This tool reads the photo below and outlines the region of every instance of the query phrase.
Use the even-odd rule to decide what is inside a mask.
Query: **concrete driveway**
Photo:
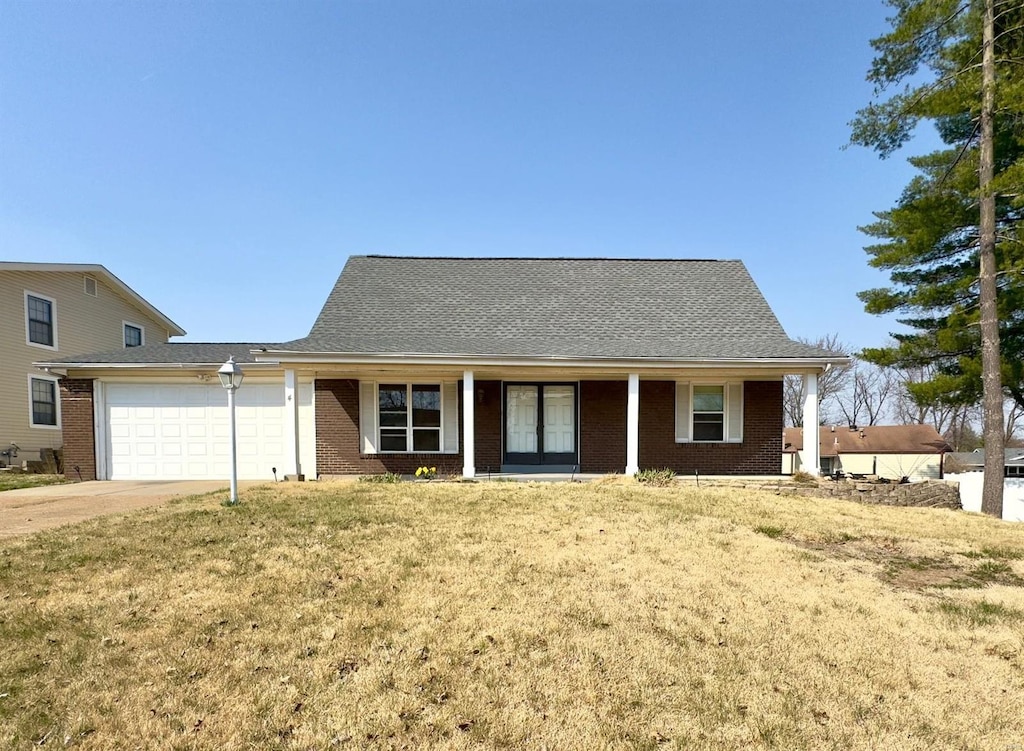
[[[147,482],[123,481],[89,481],[80,483],[19,489],[0,492],[0,538],[19,536],[104,515],[123,513],[137,509],[159,505],[175,497],[201,494],[223,490],[226,499],[228,492],[228,483],[224,481],[170,481]],[[240,489],[266,483],[260,482],[239,482]]]

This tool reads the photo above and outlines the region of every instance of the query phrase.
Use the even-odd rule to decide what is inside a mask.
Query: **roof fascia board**
[[[458,355],[400,355],[316,353],[296,353],[257,350],[250,352],[259,363],[264,356],[274,355],[273,361],[280,363],[300,363],[312,365],[336,364],[367,365],[439,365],[472,367],[499,366],[517,366],[575,368],[609,367],[645,369],[714,368],[732,367],[757,368],[785,368],[794,372],[819,372],[830,366],[849,365],[850,357],[818,358],[734,358],[726,359],[704,358],[680,359],[652,358],[638,358],[536,357],[509,357]]]
[[[90,273],[101,277],[127,297],[136,305],[157,319],[168,331],[171,336],[184,336],[186,331],[147,301],[110,271],[100,264],[33,263],[29,262],[0,262],[0,271],[57,272],[63,273],[74,272]]]

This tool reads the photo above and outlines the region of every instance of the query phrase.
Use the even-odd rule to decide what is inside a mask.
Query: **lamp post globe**
[[[231,453],[230,496],[227,505],[235,505],[239,503],[237,487],[237,458],[235,408],[235,393],[242,383],[244,376],[241,366],[231,356],[228,361],[224,363],[218,371],[218,375],[222,385],[228,395]]]

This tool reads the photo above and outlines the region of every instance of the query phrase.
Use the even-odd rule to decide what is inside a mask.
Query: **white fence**
[[[981,512],[981,505],[982,489],[984,473],[980,471],[956,474],[946,474],[946,479],[959,482],[959,488],[962,507],[967,511]],[[1011,521],[1024,521],[1024,478],[1004,478],[1003,520]]]

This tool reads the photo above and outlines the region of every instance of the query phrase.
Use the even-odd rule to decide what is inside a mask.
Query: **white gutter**
[[[303,353],[254,350],[249,353],[260,363],[263,356],[273,355],[275,363],[290,363],[366,365],[519,366],[594,368],[612,366],[626,368],[706,368],[739,367],[791,368],[795,370],[821,370],[832,366],[849,364],[850,358],[843,356],[815,358],[634,358],[535,356],[398,354],[358,353],[343,354],[324,352]]]

